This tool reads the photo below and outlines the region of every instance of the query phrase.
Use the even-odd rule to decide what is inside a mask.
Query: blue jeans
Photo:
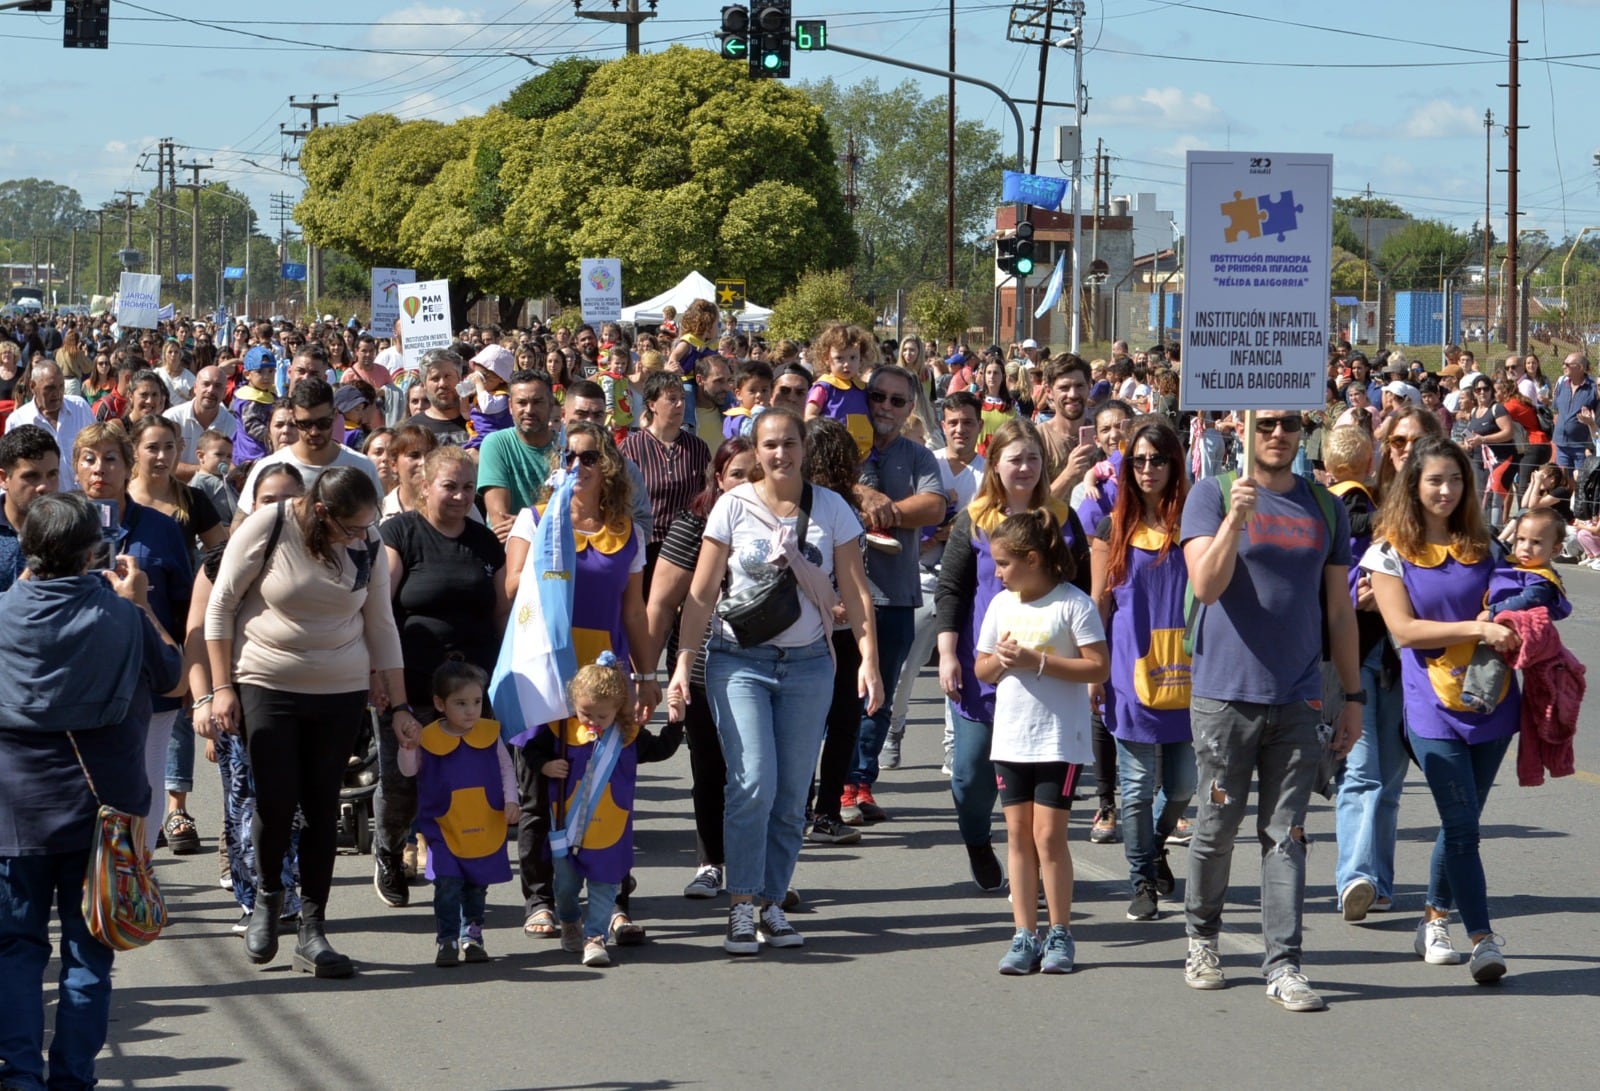
[[[992,840],[993,812],[998,795],[997,781],[993,764],[990,759],[993,730],[992,724],[967,719],[956,710],[954,705],[946,702],[954,729],[954,756],[952,764],[951,790],[956,809],[958,827],[963,843],[970,847],[986,845]]]
[[[915,608],[913,614],[913,637],[901,670],[898,674],[893,701],[886,701],[891,707],[891,729],[896,733],[903,733],[906,725],[910,697],[915,682],[934,650],[938,633],[938,622],[934,601],[936,586],[936,574],[930,570],[923,570],[923,606]]]
[[[164,772],[165,787],[167,791],[185,793],[192,791],[193,785],[196,747],[194,725],[188,712],[180,710],[172,724],[166,750],[166,762]]]
[[[707,690],[727,767],[724,822],[728,893],[781,902],[791,881],[802,842],[805,802],[821,749],[833,687],[833,666],[826,637],[804,647],[784,648],[766,645],[746,649],[715,636],[709,646],[706,670]]]
[[[90,852],[86,849],[67,853],[22,857],[0,857],[0,983],[0,1085],[33,1091],[93,1087],[95,1058],[106,1040],[111,1000],[113,951],[93,938],[83,917],[81,906]],[[56,907],[61,923],[59,990],[54,1033],[49,1055],[50,1082],[45,1082],[43,977],[51,955],[49,930],[52,909]]]
[[[1264,972],[1269,979],[1279,970],[1300,965],[1307,843],[1304,832],[1305,817],[1322,747],[1317,733],[1321,713],[1306,700],[1273,705],[1245,702],[1223,702],[1195,696],[1191,704],[1199,799],[1198,818],[1189,852],[1189,872],[1185,901],[1188,936],[1211,939],[1219,935],[1236,837],[1248,805],[1252,779],[1258,779],[1257,835],[1261,853],[1261,893]]]
[[[1372,882],[1378,898],[1394,897],[1394,862],[1400,801],[1409,760],[1403,743],[1403,695],[1398,680],[1388,690],[1380,686],[1384,648],[1382,642],[1371,651],[1361,666],[1361,680],[1368,701],[1363,710],[1363,733],[1348,755],[1335,800],[1337,851],[1335,891],[1340,900],[1347,885],[1358,878]]]
[[[863,714],[857,740],[855,760],[849,778],[851,784],[872,786],[879,777],[878,758],[887,735],[900,674],[915,638],[916,607],[880,606],[875,607],[876,631],[880,670],[883,687],[883,701],[878,711],[869,716]]]
[[[1581,445],[1556,445],[1556,460],[1558,466],[1576,471],[1580,467],[1587,456],[1588,446]]]
[[[1116,740],[1123,829],[1131,884],[1156,881],[1158,860],[1166,840],[1182,817],[1195,791],[1197,776],[1193,744],[1188,741],[1162,744]]]
[[[467,882],[461,876],[442,876],[433,879],[433,906],[436,922],[436,940],[440,945],[470,938],[480,940],[485,914],[487,886]]]
[[[1439,811],[1441,827],[1432,853],[1427,906],[1443,912],[1457,909],[1469,937],[1491,932],[1485,876],[1479,851],[1480,815],[1511,737],[1470,745],[1457,739],[1441,740],[1420,738],[1413,732],[1408,736]]]
[[[580,909],[579,900],[586,880],[576,869],[568,855],[560,854],[553,861],[553,885],[557,917],[563,923],[573,923],[583,920],[585,939],[601,938],[608,933],[611,918],[616,906],[618,884],[588,881],[588,897],[586,911]],[[482,901],[480,896],[480,923]]]
[[[218,733],[215,745],[217,764],[223,787],[223,835],[228,851],[230,875],[234,897],[245,913],[253,911],[255,900],[255,875],[256,869],[253,833],[256,817],[255,788],[247,750],[242,735]],[[302,821],[298,813],[290,839],[290,851],[284,855],[280,878],[285,897],[282,916],[296,916],[300,911],[301,903],[298,891],[298,846]]]

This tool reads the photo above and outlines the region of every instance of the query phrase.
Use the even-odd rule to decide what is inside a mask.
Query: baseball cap
[[[1460,379],[1464,373],[1464,369],[1460,365],[1450,364],[1441,368],[1439,373],[1441,376]]]
[[[1408,373],[1409,369],[1406,361],[1403,356],[1395,355],[1390,358],[1382,370],[1382,374],[1392,374],[1403,375]]]
[[[1023,341],[1020,347],[1023,349],[1035,349],[1039,347],[1036,340],[1032,338],[1028,338]]]
[[[512,352],[497,344],[487,345],[471,358],[470,362],[483,367],[494,374],[503,381],[509,381],[515,364],[515,358]]]
[[[1383,387],[1384,392],[1395,396],[1411,404],[1420,404],[1420,391],[1410,384],[1398,380],[1389,383]]]
[[[335,389],[333,400],[335,410],[341,414],[351,413],[370,404],[368,400],[359,389],[352,385],[346,384]]]
[[[249,350],[244,359],[243,368],[247,371],[251,371],[272,368],[276,369],[276,359],[270,350],[263,346],[258,346]]]

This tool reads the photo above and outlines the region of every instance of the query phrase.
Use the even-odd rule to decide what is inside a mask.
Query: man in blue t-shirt
[[[1226,511],[1218,479],[1202,479],[1189,494],[1182,520],[1182,543],[1194,594],[1202,607],[1195,635],[1191,710],[1200,799],[1186,891],[1188,951],[1185,983],[1200,990],[1224,987],[1217,946],[1235,838],[1244,815],[1253,776],[1259,777],[1258,833],[1263,847],[1261,897],[1268,997],[1292,1011],[1317,1011],[1325,1006],[1300,972],[1306,849],[1304,820],[1322,748],[1318,732],[1322,694],[1323,612],[1326,616],[1329,657],[1337,669],[1346,702],[1331,744],[1335,754],[1346,754],[1362,730],[1357,628],[1347,580],[1350,557],[1348,518],[1341,504],[1330,505],[1336,521],[1332,529],[1312,485],[1292,473],[1302,425],[1299,412],[1273,410],[1255,416],[1253,475],[1233,482]]]
[[[1557,382],[1554,394],[1554,434],[1552,438],[1558,466],[1576,470],[1581,465],[1589,449],[1593,448],[1597,414],[1600,410],[1600,403],[1595,382],[1589,375],[1589,362],[1583,352],[1572,352],[1563,361],[1563,375]]]

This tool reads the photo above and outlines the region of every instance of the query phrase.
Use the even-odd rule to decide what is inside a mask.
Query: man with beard
[[[180,429],[181,446],[174,475],[187,483],[198,471],[198,445],[200,436],[208,430],[214,430],[232,440],[237,430],[237,421],[222,403],[224,382],[218,367],[210,366],[201,369],[196,376],[191,400],[168,411],[163,415]]]
[[[406,420],[405,425],[419,425],[433,432],[441,446],[464,446],[471,437],[461,410],[459,388],[464,365],[460,356],[448,350],[439,349],[428,352],[421,362],[422,380],[428,405],[425,409]]]
[[[1260,896],[1268,998],[1295,1012],[1322,1010],[1325,1005],[1300,971],[1307,844],[1303,824],[1323,748],[1318,732],[1323,691],[1324,622],[1328,657],[1336,668],[1345,702],[1330,746],[1335,756],[1346,754],[1361,734],[1365,694],[1359,678],[1357,625],[1346,576],[1351,557],[1347,511],[1293,471],[1302,423],[1298,411],[1258,411],[1246,442],[1254,445],[1254,469],[1248,477],[1202,480],[1190,491],[1182,517],[1181,538],[1189,577],[1200,611],[1194,637],[1191,714],[1198,769],[1198,817],[1188,855],[1186,985],[1205,990],[1224,988],[1218,944],[1235,840],[1249,800],[1252,779],[1259,779]]]
[[[481,445],[478,481],[489,525],[503,543],[517,515],[536,500],[548,476],[557,438],[551,426],[552,395],[550,376],[543,371],[522,370],[512,374],[509,389],[509,405],[515,427],[494,432]]]
[[[26,425],[10,431],[0,441],[0,489],[4,490],[3,503],[0,507],[0,592],[10,588],[26,566],[26,560],[20,546],[19,534],[29,506],[37,497],[60,492],[60,452],[52,435],[43,428]]]
[[[1098,451],[1093,444],[1078,445],[1080,429],[1089,423],[1086,413],[1090,376],[1089,365],[1074,353],[1063,353],[1054,357],[1044,369],[1045,398],[1053,415],[1037,427],[1045,447],[1044,458],[1052,495],[1065,502],[1070,502],[1073,491],[1096,460]]]
[[[383,487],[377,468],[370,458],[340,443],[334,438],[336,419],[332,387],[324,380],[313,376],[299,381],[288,398],[298,438],[290,445],[256,460],[241,492],[237,523],[252,512],[257,480],[265,467],[281,463],[292,464],[300,471],[307,493],[324,471],[333,466],[345,466],[359,469],[370,477],[381,496]]]
[[[573,343],[578,355],[582,378],[592,378],[600,370],[599,349],[599,340],[592,326],[586,324],[579,327],[574,336]]]

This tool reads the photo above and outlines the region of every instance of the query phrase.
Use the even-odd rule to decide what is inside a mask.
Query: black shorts
[[[1069,810],[1080,766],[1064,762],[1009,762],[995,761],[994,765],[999,796],[1002,807],[1028,803],[1063,810]]]

